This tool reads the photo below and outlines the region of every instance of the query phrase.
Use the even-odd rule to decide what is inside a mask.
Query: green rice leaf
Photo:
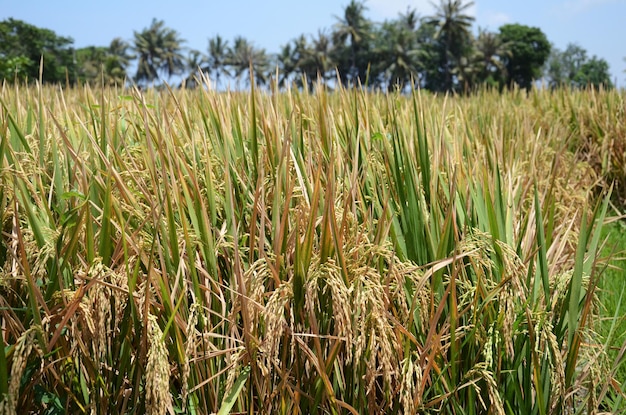
[[[223,401],[217,415],[228,415],[235,404],[247,381],[250,374],[250,366],[245,366],[241,371],[241,372],[228,392]]]

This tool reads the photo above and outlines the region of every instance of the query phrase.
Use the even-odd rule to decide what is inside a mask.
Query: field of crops
[[[626,201],[626,107],[620,91],[534,91],[484,92],[464,97],[373,93],[360,90],[249,92],[100,90],[5,86],[0,95],[0,414],[247,413],[313,414],[342,413],[566,414],[624,410],[623,391],[623,272],[606,255],[620,255],[621,222],[618,216]],[[611,293],[610,308],[602,301]]]

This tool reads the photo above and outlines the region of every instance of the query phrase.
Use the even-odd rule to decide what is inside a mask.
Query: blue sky
[[[53,30],[60,35],[73,37],[76,47],[92,45],[105,46],[116,36],[132,41],[133,33],[148,26],[153,17],[164,20],[166,25],[178,31],[187,42],[186,47],[206,51],[209,37],[219,34],[229,40],[240,34],[270,52],[278,52],[280,46],[301,34],[314,34],[320,29],[330,29],[349,0],[317,0],[313,2],[277,0],[254,1],[250,0],[179,0],[175,1],[153,0],[149,1],[115,0],[104,1],[34,0],[3,0],[0,15],[1,20],[11,17]],[[590,56],[595,55],[608,60],[613,78],[622,86],[626,85],[626,63],[623,59],[626,55],[626,0],[533,0],[519,1],[477,0],[470,10],[476,19],[474,28],[481,27],[496,31],[503,23],[517,23],[539,27],[556,47],[563,50],[569,42],[576,43],[585,48]],[[420,15],[426,16],[434,12],[429,0],[367,0],[368,17],[377,23],[394,16],[410,7],[415,7]]]

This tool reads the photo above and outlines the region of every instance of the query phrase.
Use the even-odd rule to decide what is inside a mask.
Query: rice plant
[[[611,213],[609,185],[597,190],[607,175],[576,149],[584,110],[567,102],[620,102],[613,92],[562,93],[513,91],[502,94],[485,91],[470,97],[435,96],[415,91],[409,95],[338,89],[234,92],[81,88],[73,90],[4,85],[0,101],[0,218],[2,225],[0,252],[0,339],[0,404],[3,413],[305,413],[537,413],[591,413],[607,407],[621,393],[614,364],[596,331],[600,313],[597,288],[602,275],[602,226]],[[604,106],[592,116],[604,120]],[[609,115],[623,121],[623,112]]]

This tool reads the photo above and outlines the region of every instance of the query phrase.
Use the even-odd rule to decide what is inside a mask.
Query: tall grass
[[[558,98],[546,92],[483,93],[464,99],[423,94],[389,95],[354,90],[221,93],[210,91],[63,90],[4,86],[0,114],[1,300],[0,391],[4,413],[206,413],[235,411],[253,413],[556,413],[593,412],[619,393],[605,348],[593,331],[598,317],[599,246],[609,198],[595,193],[598,178],[591,166],[572,152],[572,125],[556,110],[551,121],[539,106],[559,107]]]
[[[623,357],[626,350],[626,278],[626,260],[624,256],[626,244],[626,237],[623,220],[609,224],[606,228],[606,242],[603,248],[603,254],[611,259],[608,263],[604,275],[599,284],[600,296],[600,311],[601,321],[598,328],[598,332],[603,337],[609,360],[612,364],[615,379],[622,391],[626,388],[626,368]],[[618,413],[625,407],[623,394],[613,393],[609,389],[606,408]]]

